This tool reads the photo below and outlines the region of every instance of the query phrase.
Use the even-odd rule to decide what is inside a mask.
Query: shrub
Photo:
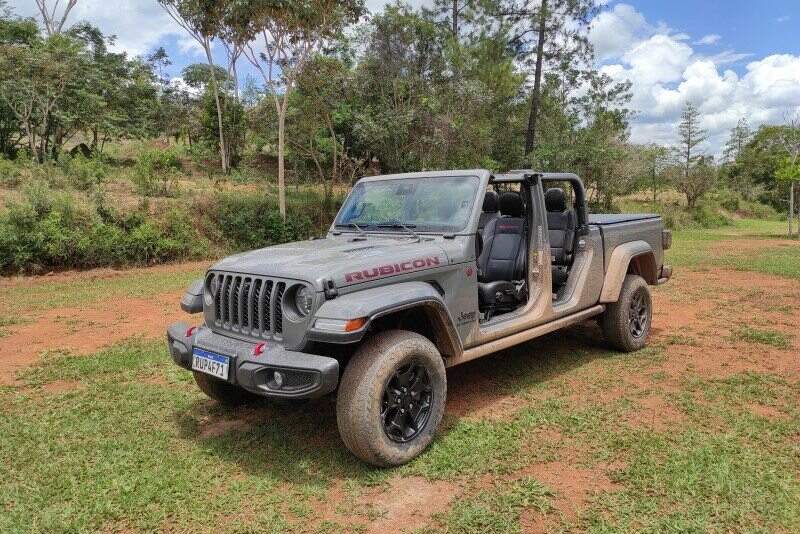
[[[719,211],[707,205],[703,204],[696,207],[690,211],[692,221],[698,226],[702,228],[718,228],[732,224],[732,221],[725,215]]]
[[[730,212],[738,212],[743,201],[741,194],[735,191],[727,189],[720,189],[710,194],[709,199],[710,201],[719,205],[724,209]]]
[[[134,182],[140,194],[147,196],[169,196],[175,194],[177,173],[183,167],[177,150],[172,148],[167,150],[160,149],[146,150],[140,153],[134,168]]]
[[[64,154],[59,161],[70,185],[76,189],[83,191],[91,190],[104,182],[108,171],[106,167],[101,160],[92,158],[86,158],[81,155],[73,157]]]
[[[291,214],[284,223],[274,201],[264,195],[248,195],[220,193],[215,196],[212,201],[213,208],[206,210],[223,238],[234,250],[247,250],[295,240],[307,239],[314,230],[310,217],[290,210]]]
[[[82,268],[119,264],[147,264],[199,256],[207,252],[207,244],[194,229],[187,214],[175,210],[168,212],[161,223],[146,219],[144,213],[120,214],[100,203],[95,206],[78,204],[69,194],[53,192],[45,182],[36,181],[24,188],[22,202],[8,204],[8,208],[0,213],[0,272],[34,272],[52,268]]]
[[[0,186],[8,188],[12,188],[16,187],[20,184],[21,180],[22,169],[20,164],[16,162],[8,160],[0,156]]]

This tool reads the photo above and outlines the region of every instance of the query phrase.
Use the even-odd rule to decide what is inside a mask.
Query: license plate
[[[193,348],[193,354],[192,369],[222,379],[227,380],[229,367],[230,358],[226,356],[198,348]]]

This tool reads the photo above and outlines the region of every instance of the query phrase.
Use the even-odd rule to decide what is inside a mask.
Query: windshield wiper
[[[356,229],[360,235],[366,235],[366,233],[359,225],[354,222],[348,222],[346,223],[337,223],[335,226],[339,227],[344,226],[348,227],[352,227]]]
[[[417,226],[412,224],[407,225],[396,219],[386,221],[370,225],[379,228],[391,228],[404,229],[408,233],[416,238],[416,239],[421,241],[421,237],[415,232],[411,229]]]

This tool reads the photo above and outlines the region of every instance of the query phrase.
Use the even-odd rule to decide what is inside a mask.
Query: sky
[[[631,140],[640,143],[675,144],[680,111],[687,101],[695,104],[703,114],[702,125],[710,134],[704,148],[710,154],[719,155],[731,128],[744,116],[753,128],[765,123],[780,123],[791,117],[800,115],[800,41],[797,37],[800,26],[800,0],[609,0],[597,0],[602,9],[593,21],[589,37],[595,48],[598,68],[615,79],[632,81],[633,98],[630,107],[637,112],[631,124]],[[168,74],[178,76],[185,65],[205,60],[199,48],[166,14],[155,0],[79,0],[70,17],[70,21],[86,20],[117,37],[116,48],[132,55],[144,54],[163,45],[173,61]],[[35,15],[34,0],[9,0],[18,15]],[[386,5],[386,0],[366,0],[367,6],[374,13]],[[432,0],[411,0],[413,6],[429,5]]]

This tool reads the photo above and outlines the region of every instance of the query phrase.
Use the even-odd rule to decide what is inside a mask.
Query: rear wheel
[[[337,403],[337,421],[341,437],[351,452],[368,463],[379,466],[394,466],[408,462],[422,452],[431,442],[442,417],[446,400],[446,375],[443,359],[431,341],[417,333],[402,331],[388,331],[378,334],[363,345],[352,358],[342,376]]]
[[[206,374],[197,371],[193,371],[195,381],[200,389],[209,397],[227,406],[237,406],[260,399],[260,397],[241,388],[220,380],[214,378]]]
[[[625,279],[617,302],[608,305],[600,321],[605,337],[614,348],[626,352],[636,351],[644,347],[647,343],[652,321],[652,301],[648,285],[644,279],[637,275],[627,275]]]

